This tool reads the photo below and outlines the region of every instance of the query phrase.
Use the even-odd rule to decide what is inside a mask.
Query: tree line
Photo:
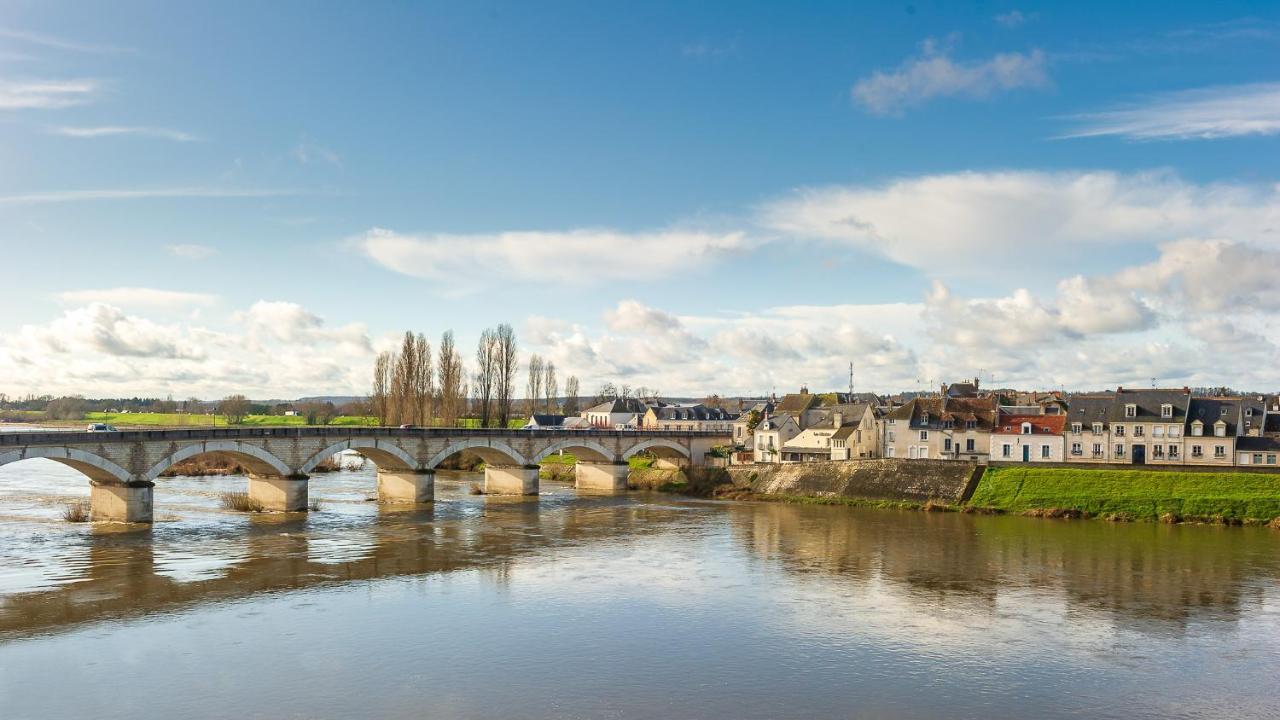
[[[380,353],[375,359],[370,404],[372,414],[384,425],[456,426],[465,418],[473,419],[478,427],[508,427],[516,416],[517,375],[520,365],[519,350],[515,332],[508,323],[483,330],[478,340],[470,373],[455,343],[452,329],[443,333],[434,354],[429,340],[421,333],[406,332],[398,349]],[[558,411],[559,387],[555,365],[534,353],[526,364],[527,375],[525,409],[529,413]],[[566,381],[567,400],[563,409],[566,414],[577,414],[578,379],[571,375]]]

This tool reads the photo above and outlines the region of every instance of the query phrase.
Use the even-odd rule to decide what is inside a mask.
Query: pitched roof
[[[691,405],[673,405],[651,408],[656,418],[662,420],[695,420],[704,421],[727,420],[732,419],[737,416],[719,408],[708,407],[701,404]]]
[[[780,412],[801,413],[810,409],[819,403],[819,396],[808,393],[795,393],[785,395],[783,399],[776,404],[776,410]]]
[[[1000,434],[1021,434],[1023,424],[1028,422],[1031,426],[1031,435],[1058,435],[1062,434],[1066,419],[1064,415],[1005,415],[1001,414],[996,432]]]
[[[1188,415],[1189,423],[1201,422],[1204,426],[1212,428],[1217,425],[1220,421],[1225,424],[1225,431],[1227,436],[1237,436],[1242,413],[1238,398],[1195,397],[1190,400]]]
[[[845,440],[852,436],[858,428],[856,425],[844,425],[836,431],[834,435],[832,435],[832,439],[838,439]]]
[[[1106,426],[1114,400],[1114,394],[1104,395],[1073,395],[1067,400],[1068,407],[1067,416],[1071,422],[1079,422],[1083,425],[1091,425],[1096,422],[1101,422]]]
[[[645,403],[635,398],[616,398],[596,405],[587,409],[586,412],[619,414],[620,413],[645,413],[648,407]]]
[[[543,427],[550,426],[558,426],[563,424],[566,416],[558,414],[547,414],[535,413],[531,415],[529,423],[535,425]]]
[[[1238,438],[1236,442],[1236,449],[1246,451],[1280,451],[1280,438],[1263,436],[1259,437],[1246,436]]]
[[[1159,422],[1185,422],[1187,418],[1187,409],[1191,398],[1189,389],[1117,389],[1112,407],[1109,414],[1109,421],[1116,422],[1152,421]],[[1161,407],[1164,403],[1172,406],[1173,414],[1172,418],[1161,417]],[[1136,417],[1127,417],[1125,413],[1126,406],[1131,404],[1136,406]]]

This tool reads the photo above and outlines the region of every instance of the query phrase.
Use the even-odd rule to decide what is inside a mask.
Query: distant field
[[[973,506],[991,508],[1017,513],[1036,510],[1055,509],[1078,510],[1096,516],[1114,515],[1139,520],[1155,520],[1167,515],[1176,518],[1222,518],[1232,520],[1269,520],[1280,516],[1280,474],[1154,471],[1134,470],[1002,467],[987,469],[970,502]]]
[[[228,426],[226,418],[220,415],[194,415],[174,413],[119,413],[89,412],[82,421],[57,421],[58,425],[73,425],[93,423],[106,423],[118,426],[191,427]],[[306,426],[305,416],[248,415],[241,426]],[[378,426],[378,419],[370,416],[339,416],[330,421],[330,426]],[[527,420],[522,417],[510,419],[509,427],[519,429]],[[474,428],[480,426],[475,418],[462,419],[460,426]]]

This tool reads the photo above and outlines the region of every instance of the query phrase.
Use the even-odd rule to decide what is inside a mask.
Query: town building
[[[782,461],[782,450],[784,445],[793,438],[800,434],[801,429],[793,417],[787,413],[773,413],[764,417],[756,428],[753,437],[753,461],[759,463],[774,463]]]
[[[1010,462],[1039,463],[1064,461],[1064,439],[1063,431],[1067,418],[1060,414],[1032,414],[1026,415],[1001,413],[995,430],[990,437],[990,457],[992,462]]]

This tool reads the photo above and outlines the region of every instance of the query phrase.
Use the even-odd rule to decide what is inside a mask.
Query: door
[[[1024,444],[1022,447],[1022,462],[1029,462],[1030,458],[1030,446]]]
[[[1132,464],[1139,465],[1145,464],[1145,446],[1141,445],[1135,445],[1132,449]]]

